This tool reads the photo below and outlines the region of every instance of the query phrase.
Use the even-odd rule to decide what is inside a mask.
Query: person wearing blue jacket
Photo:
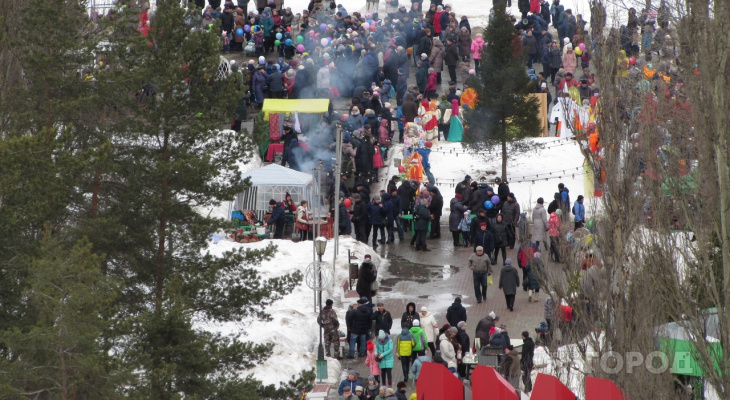
[[[430,184],[433,185],[435,184],[435,179],[433,175],[430,170],[430,166],[429,157],[431,152],[432,142],[429,141],[425,143],[423,148],[417,148],[416,151],[421,155],[422,159],[422,165],[424,173],[427,177]]]
[[[373,237],[372,244],[373,249],[377,248],[378,243],[385,243],[385,224],[386,210],[381,200],[380,195],[374,195],[371,203],[367,206],[368,221],[372,226]],[[378,231],[380,231],[381,240],[378,240]]]
[[[564,218],[567,218],[571,202],[570,201],[569,190],[563,183],[559,183],[558,187],[560,195],[560,208],[563,212]]]
[[[346,386],[350,388],[351,393],[354,393],[357,386],[363,386],[361,382],[357,377],[357,372],[354,370],[350,370],[346,379],[341,382],[338,388],[338,394],[343,397],[343,390]]]
[[[583,227],[585,223],[585,206],[583,205],[584,197],[585,196],[579,195],[573,206],[572,211],[574,215],[574,230],[576,230]]]
[[[266,227],[273,224],[275,227],[274,239],[283,239],[283,232],[286,220],[285,217],[285,211],[281,203],[271,198],[269,205],[271,216],[268,221],[263,226]]]

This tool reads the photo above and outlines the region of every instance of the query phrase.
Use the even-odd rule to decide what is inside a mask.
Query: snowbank
[[[589,198],[585,192],[585,176],[583,170],[584,157],[577,142],[560,138],[547,137],[532,139],[537,143],[544,145],[543,149],[514,158],[508,159],[507,172],[507,181],[521,208],[530,217],[538,197],[543,197],[546,205],[553,199],[554,193],[558,191],[557,185],[562,182],[570,191],[572,202],[581,194]],[[501,174],[501,154],[497,152],[486,154],[467,153],[463,148],[461,143],[442,142],[434,147],[430,156],[431,170],[436,179],[436,184],[444,195],[444,201],[447,206],[453,195],[453,189],[468,173],[474,181],[485,175],[490,181]],[[590,216],[593,205],[586,201],[586,213]],[[496,171],[487,175],[485,171]]]
[[[245,334],[244,340],[259,344],[270,343],[275,344],[270,357],[262,364],[249,371],[242,371],[242,376],[251,375],[265,384],[277,384],[282,381],[287,381],[300,372],[314,367],[317,356],[317,347],[319,340],[319,329],[316,321],[317,313],[314,309],[314,293],[303,281],[292,292],[273,304],[267,311],[272,317],[271,321],[252,321],[239,323],[213,324],[199,321],[198,327],[213,332],[229,335]],[[262,279],[269,279],[300,271],[303,275],[306,268],[313,260],[313,250],[311,241],[296,243],[286,240],[266,240],[261,242],[244,244],[222,239],[216,244],[210,241],[208,250],[212,255],[221,256],[226,252],[240,249],[262,249],[272,243],[278,248],[274,257],[256,267]],[[374,263],[382,269],[387,268],[387,261],[381,259],[370,247],[344,235],[340,239],[339,252],[336,263],[335,288],[323,293],[323,299],[332,298],[339,316],[340,324],[344,328],[346,307],[340,303],[339,284],[348,277],[347,249],[351,250],[361,261],[365,254],[371,254]],[[341,365],[336,359],[328,359],[329,377],[333,382],[339,380]],[[329,240],[323,260],[332,263],[334,247],[333,240]]]

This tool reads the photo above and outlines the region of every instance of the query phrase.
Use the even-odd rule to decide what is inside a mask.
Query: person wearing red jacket
[[[425,98],[430,99],[436,97],[437,85],[438,74],[435,72],[434,68],[428,68],[428,74],[429,74],[425,90]]]

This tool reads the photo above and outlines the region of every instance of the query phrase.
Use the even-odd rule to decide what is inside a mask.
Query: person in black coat
[[[401,212],[404,216],[412,213],[415,197],[416,191],[414,187],[414,183],[411,181],[405,181],[398,189],[398,195],[400,198],[401,208]],[[408,226],[404,227],[408,229]]]
[[[338,212],[339,210],[339,226],[338,224],[339,231],[339,235],[351,235],[352,231],[350,216],[344,203],[344,201],[340,201],[339,207]]]
[[[368,339],[368,333],[371,327],[372,304],[368,304],[367,298],[361,298],[358,302],[359,305],[356,310],[349,315],[348,326],[351,326],[350,346],[348,358],[353,359],[355,350],[355,343],[359,344],[359,351],[360,357],[364,357],[366,353],[366,342]]]
[[[507,225],[503,222],[503,218],[501,214],[497,216],[494,224],[491,225],[491,229],[494,241],[494,258],[495,263],[501,249],[502,253],[503,265],[506,261],[506,247],[508,246],[507,231]]]
[[[363,243],[367,243],[366,227],[368,222],[367,205],[366,203],[362,201],[360,194],[356,194],[352,196],[355,201],[355,203],[351,220],[354,226],[357,240]]]
[[[467,320],[467,313],[465,308],[463,307],[461,298],[457,296],[452,304],[447,310],[446,318],[448,322],[451,326],[457,326],[459,322],[463,321],[466,322]]]
[[[499,282],[499,289],[503,290],[507,307],[510,311],[514,311],[514,301],[520,282],[519,276],[517,270],[512,266],[512,262],[510,258],[507,258],[504,262],[504,266],[500,273]]]
[[[430,213],[432,218],[431,221],[431,232],[430,239],[436,239],[440,238],[440,219],[443,211],[444,205],[443,197],[437,187],[432,186],[428,189],[432,197],[431,202],[428,207]]]
[[[530,392],[532,388],[532,382],[530,377],[533,366],[533,360],[534,354],[535,344],[533,340],[529,335],[529,331],[523,331],[522,336],[523,344],[521,354],[521,366],[523,373],[523,381],[525,392]]]
[[[370,255],[366,255],[364,260],[359,268],[357,285],[356,286],[356,290],[359,296],[366,298],[370,301],[372,301],[373,292],[371,289],[371,284],[377,280],[377,274]]]
[[[398,184],[400,178],[396,175],[393,175],[391,179],[388,181],[387,188],[387,193],[392,194],[394,190],[397,190],[397,182]]]
[[[554,196],[554,200],[549,204],[547,211],[548,216],[553,212],[560,208],[560,203],[561,197],[560,193],[555,192]]]
[[[392,327],[392,316],[390,312],[384,309],[384,305],[381,301],[377,305],[377,311],[374,312],[372,316],[372,320],[375,321],[375,331],[378,332],[381,330],[389,335]]]
[[[412,302],[408,302],[406,310],[403,314],[401,320],[401,326],[409,329],[413,327],[413,320],[420,320],[420,316],[416,310],[416,305]]]
[[[474,238],[473,249],[474,253],[479,245],[483,248],[485,254],[490,255],[492,254],[494,247],[494,241],[492,233],[488,229],[488,222],[480,222],[480,226],[476,232]]]
[[[499,177],[498,177],[494,179],[496,184],[497,182],[498,186],[497,194],[500,199],[500,203],[505,202],[510,192],[510,189],[507,182],[503,182],[501,178]]]

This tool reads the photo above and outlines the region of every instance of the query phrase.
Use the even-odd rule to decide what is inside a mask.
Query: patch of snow
[[[311,369],[315,364],[319,339],[319,328],[316,322],[317,313],[314,308],[314,291],[301,282],[292,292],[274,303],[265,311],[271,315],[271,321],[235,322],[221,324],[204,321],[197,321],[196,326],[201,329],[229,336],[244,335],[243,339],[258,344],[273,343],[274,347],[270,357],[261,364],[247,371],[241,371],[242,376],[250,375],[268,385],[287,381],[304,370]],[[306,268],[313,260],[313,247],[311,241],[297,243],[287,240],[266,240],[255,243],[238,243],[228,240],[221,240],[217,244],[210,240],[208,250],[213,255],[222,256],[227,252],[239,249],[262,249],[272,243],[278,247],[273,258],[255,267],[263,279],[269,279],[300,271],[303,275]],[[380,258],[376,252],[366,245],[346,236],[339,238],[339,251],[336,264],[334,285],[322,294],[323,300],[330,298],[334,301],[342,329],[344,331],[346,305],[340,304],[339,284],[348,277],[347,249],[351,250],[361,259],[366,254],[371,254],[373,262],[381,268],[388,262]],[[339,361],[329,358],[328,363],[328,377],[334,383],[339,379],[341,367]],[[323,260],[331,264],[334,255],[333,240],[329,240]]]

